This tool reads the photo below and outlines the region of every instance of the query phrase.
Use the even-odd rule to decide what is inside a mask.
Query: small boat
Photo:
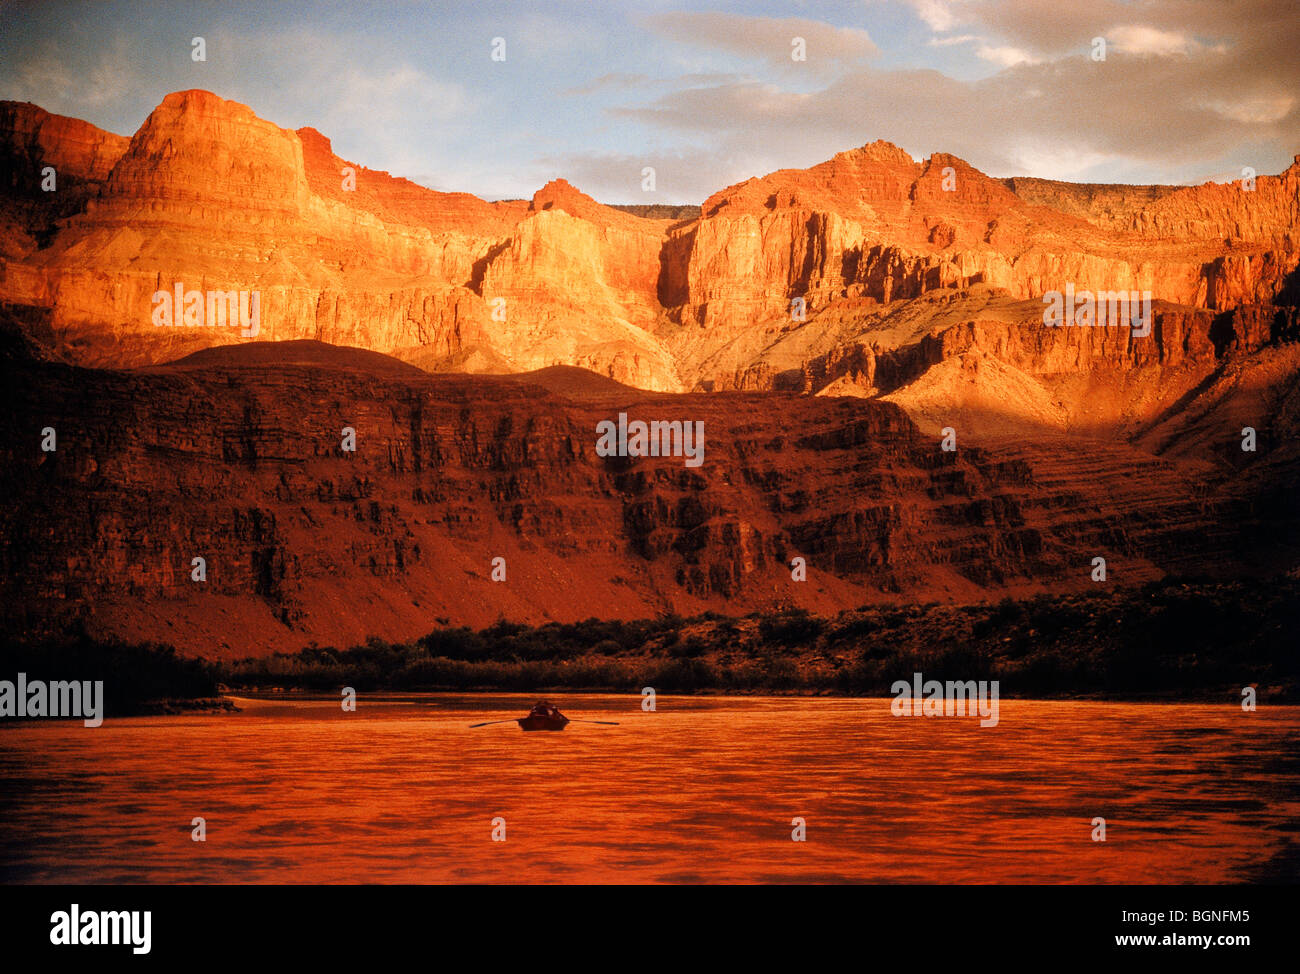
[[[515,722],[525,731],[562,731],[572,720],[560,713],[556,706],[547,701],[539,701],[525,718],[520,718],[485,721],[469,725],[470,729]],[[617,726],[619,722],[614,721],[580,718],[573,718],[576,722],[613,726]]]
[[[535,705],[526,717],[516,719],[522,730],[527,731],[562,731],[570,721],[552,704],[546,701],[541,701]]]

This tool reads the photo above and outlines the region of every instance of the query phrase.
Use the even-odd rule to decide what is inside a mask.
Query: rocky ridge
[[[303,341],[208,350],[170,365],[122,372],[36,362],[7,366],[3,437],[3,607],[8,631],[35,634],[79,621],[93,631],[182,644],[188,651],[232,655],[419,635],[436,623],[484,626],[500,618],[537,623],[721,610],[734,614],[798,605],[821,611],[886,600],[972,600],[1000,594],[1088,589],[1093,556],[1107,557],[1112,582],[1132,584],[1173,572],[1249,573],[1294,557],[1294,503],[1233,480],[1233,489],[1122,445],[1100,443],[1082,454],[1074,438],[942,450],[892,402],[754,393],[666,395],[603,385],[596,375],[549,370],[534,377],[433,376],[382,355]],[[596,424],[619,414],[704,422],[706,463],[691,469],[678,457],[602,457],[595,454]],[[29,450],[32,430],[56,429],[55,452]],[[491,580],[496,557],[505,558],[506,583]],[[806,559],[807,582],[792,578],[794,558]],[[356,452],[343,449],[343,427],[356,430]],[[206,580],[192,579],[194,557],[205,558]]]
[[[819,355],[852,356],[857,345],[893,351],[887,318],[922,295],[991,287],[1025,303],[1014,324],[1037,328],[1041,294],[1052,289],[1142,290],[1170,306],[1220,315],[1248,306],[1295,305],[1300,166],[1257,178],[1253,191],[1235,183],[1182,187],[1075,186],[1043,180],[990,178],[951,154],[918,162],[888,142],[871,143],[806,170],[783,170],[724,189],[707,199],[696,216],[653,218],[599,204],[560,178],[527,201],[487,202],[465,193],[440,193],[342,159],[316,129],[283,130],[241,105],[198,90],[170,94],[129,141],[25,104],[2,103],[0,149],[12,170],[0,280],[0,302],[47,309],[56,341],[78,363],[115,366],[163,362],[201,346],[241,341],[237,331],[155,328],[150,320],[150,295],[178,281],[196,289],[257,289],[262,294],[262,340],[312,339],[384,351],[432,371],[513,372],[573,364],[647,390],[773,388],[792,370],[816,370]],[[40,159],[55,165],[76,193],[40,194],[30,183]],[[1049,341],[1078,347],[1075,359],[1108,342],[1071,329]],[[806,301],[806,321],[791,319],[793,298]]]

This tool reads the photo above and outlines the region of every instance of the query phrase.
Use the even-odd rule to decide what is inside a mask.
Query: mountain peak
[[[332,140],[310,125],[295,130],[305,146],[311,146],[318,150],[333,155]]]
[[[549,210],[559,210],[578,218],[604,226],[615,226],[638,232],[644,232],[646,222],[645,218],[603,204],[578,189],[563,178],[557,178],[550,181],[535,193],[529,205],[529,212],[534,213]]]
[[[257,118],[255,112],[249,107],[241,103],[226,99],[210,91],[203,89],[187,89],[168,93],[155,111],[155,114],[161,110],[170,113],[183,113],[194,112],[209,116],[215,115],[242,119]]]
[[[436,368],[519,371],[566,363],[649,389],[758,387],[804,362],[804,336],[769,354],[769,324],[786,320],[790,296],[802,294],[820,323],[802,329],[803,336],[872,317],[876,306],[988,285],[1027,301],[1061,288],[1150,290],[1155,298],[1220,311],[1283,294],[1296,265],[1297,176],[1261,176],[1255,193],[1216,186],[1170,190],[993,180],[954,155],[937,152],[920,162],[889,140],[868,142],[806,169],[782,169],[723,188],[687,219],[605,206],[563,178],[551,179],[527,200],[488,202],[466,193],[443,193],[335,155],[329,139],[310,126],[291,131],[207,90],[189,89],[168,94],[124,149],[120,138],[16,102],[0,105],[0,167],[31,175],[11,189],[15,201],[4,214],[14,227],[0,251],[12,271],[0,276],[0,300],[49,308],[55,321],[76,323],[69,348],[88,348],[104,362],[139,362],[231,339],[229,333],[195,329],[182,335],[154,328],[148,312],[152,295],[168,281],[233,289],[282,288],[264,330],[276,339],[318,338],[405,355]],[[57,165],[60,193],[52,200],[34,180],[46,164]],[[511,298],[509,329],[496,328],[492,301]],[[665,320],[702,330],[681,342],[663,329]],[[1110,348],[1113,331],[1079,333]],[[827,330],[823,352],[838,340]]]
[[[556,178],[547,183],[535,193],[530,204],[530,211],[539,211],[554,208],[565,210],[573,215],[582,216],[592,208],[602,206],[597,201],[579,190],[563,178]]]
[[[60,172],[81,179],[101,180],[106,178],[112,167],[126,150],[129,138],[105,131],[83,120],[55,114],[29,102],[0,101],[0,158],[9,155],[5,162],[19,170],[35,173],[45,164],[54,165]],[[23,157],[23,163],[17,163],[17,157]]]
[[[836,154],[835,159],[867,160],[881,162],[896,165],[913,166],[917,163],[905,150],[886,140],[877,140],[860,147]]]

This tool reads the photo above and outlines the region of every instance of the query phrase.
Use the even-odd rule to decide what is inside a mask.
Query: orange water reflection
[[[639,697],[554,696],[568,715],[620,720],[620,727],[572,724],[563,734],[524,734],[511,724],[470,730],[471,722],[526,713],[532,697],[436,696],[382,700],[362,696],[356,713],[343,713],[336,701],[253,702],[239,715],[106,721],[102,728],[37,722],[0,727],[0,875],[8,882],[837,882],[1233,882],[1261,878],[1296,880],[1294,845],[1300,820],[1300,708],[1265,708],[1251,715],[1229,705],[1135,705],[1002,701],[999,726],[981,729],[977,718],[893,718],[888,700],[660,698],[658,713],[642,713]],[[1094,816],[1108,820],[1106,843],[1090,841]],[[807,820],[807,842],[790,841],[794,816]],[[191,841],[193,817],[207,819],[207,842]],[[506,819],[506,842],[491,842],[491,819]]]

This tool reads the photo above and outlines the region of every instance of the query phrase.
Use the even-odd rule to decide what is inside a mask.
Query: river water
[[[535,699],[521,695],[360,697],[356,712],[343,712],[337,700],[243,700],[238,715],[111,719],[95,730],[70,721],[0,724],[0,880],[8,882],[202,883],[557,882],[1211,883],[1300,879],[1300,707],[1266,707],[1250,714],[1230,705],[1125,704],[1002,700],[997,727],[980,727],[978,717],[894,717],[888,699],[660,697],[656,712],[642,712],[640,697],[570,694],[551,697],[568,716],[618,721],[618,726],[573,723],[562,733],[523,733],[513,723],[470,729],[470,722],[522,715]],[[192,841],[194,817],[206,819],[206,842]],[[792,841],[795,817],[805,820],[806,842]],[[1106,819],[1106,841],[1093,841],[1095,817]],[[504,819],[504,841],[493,841],[494,819]]]

